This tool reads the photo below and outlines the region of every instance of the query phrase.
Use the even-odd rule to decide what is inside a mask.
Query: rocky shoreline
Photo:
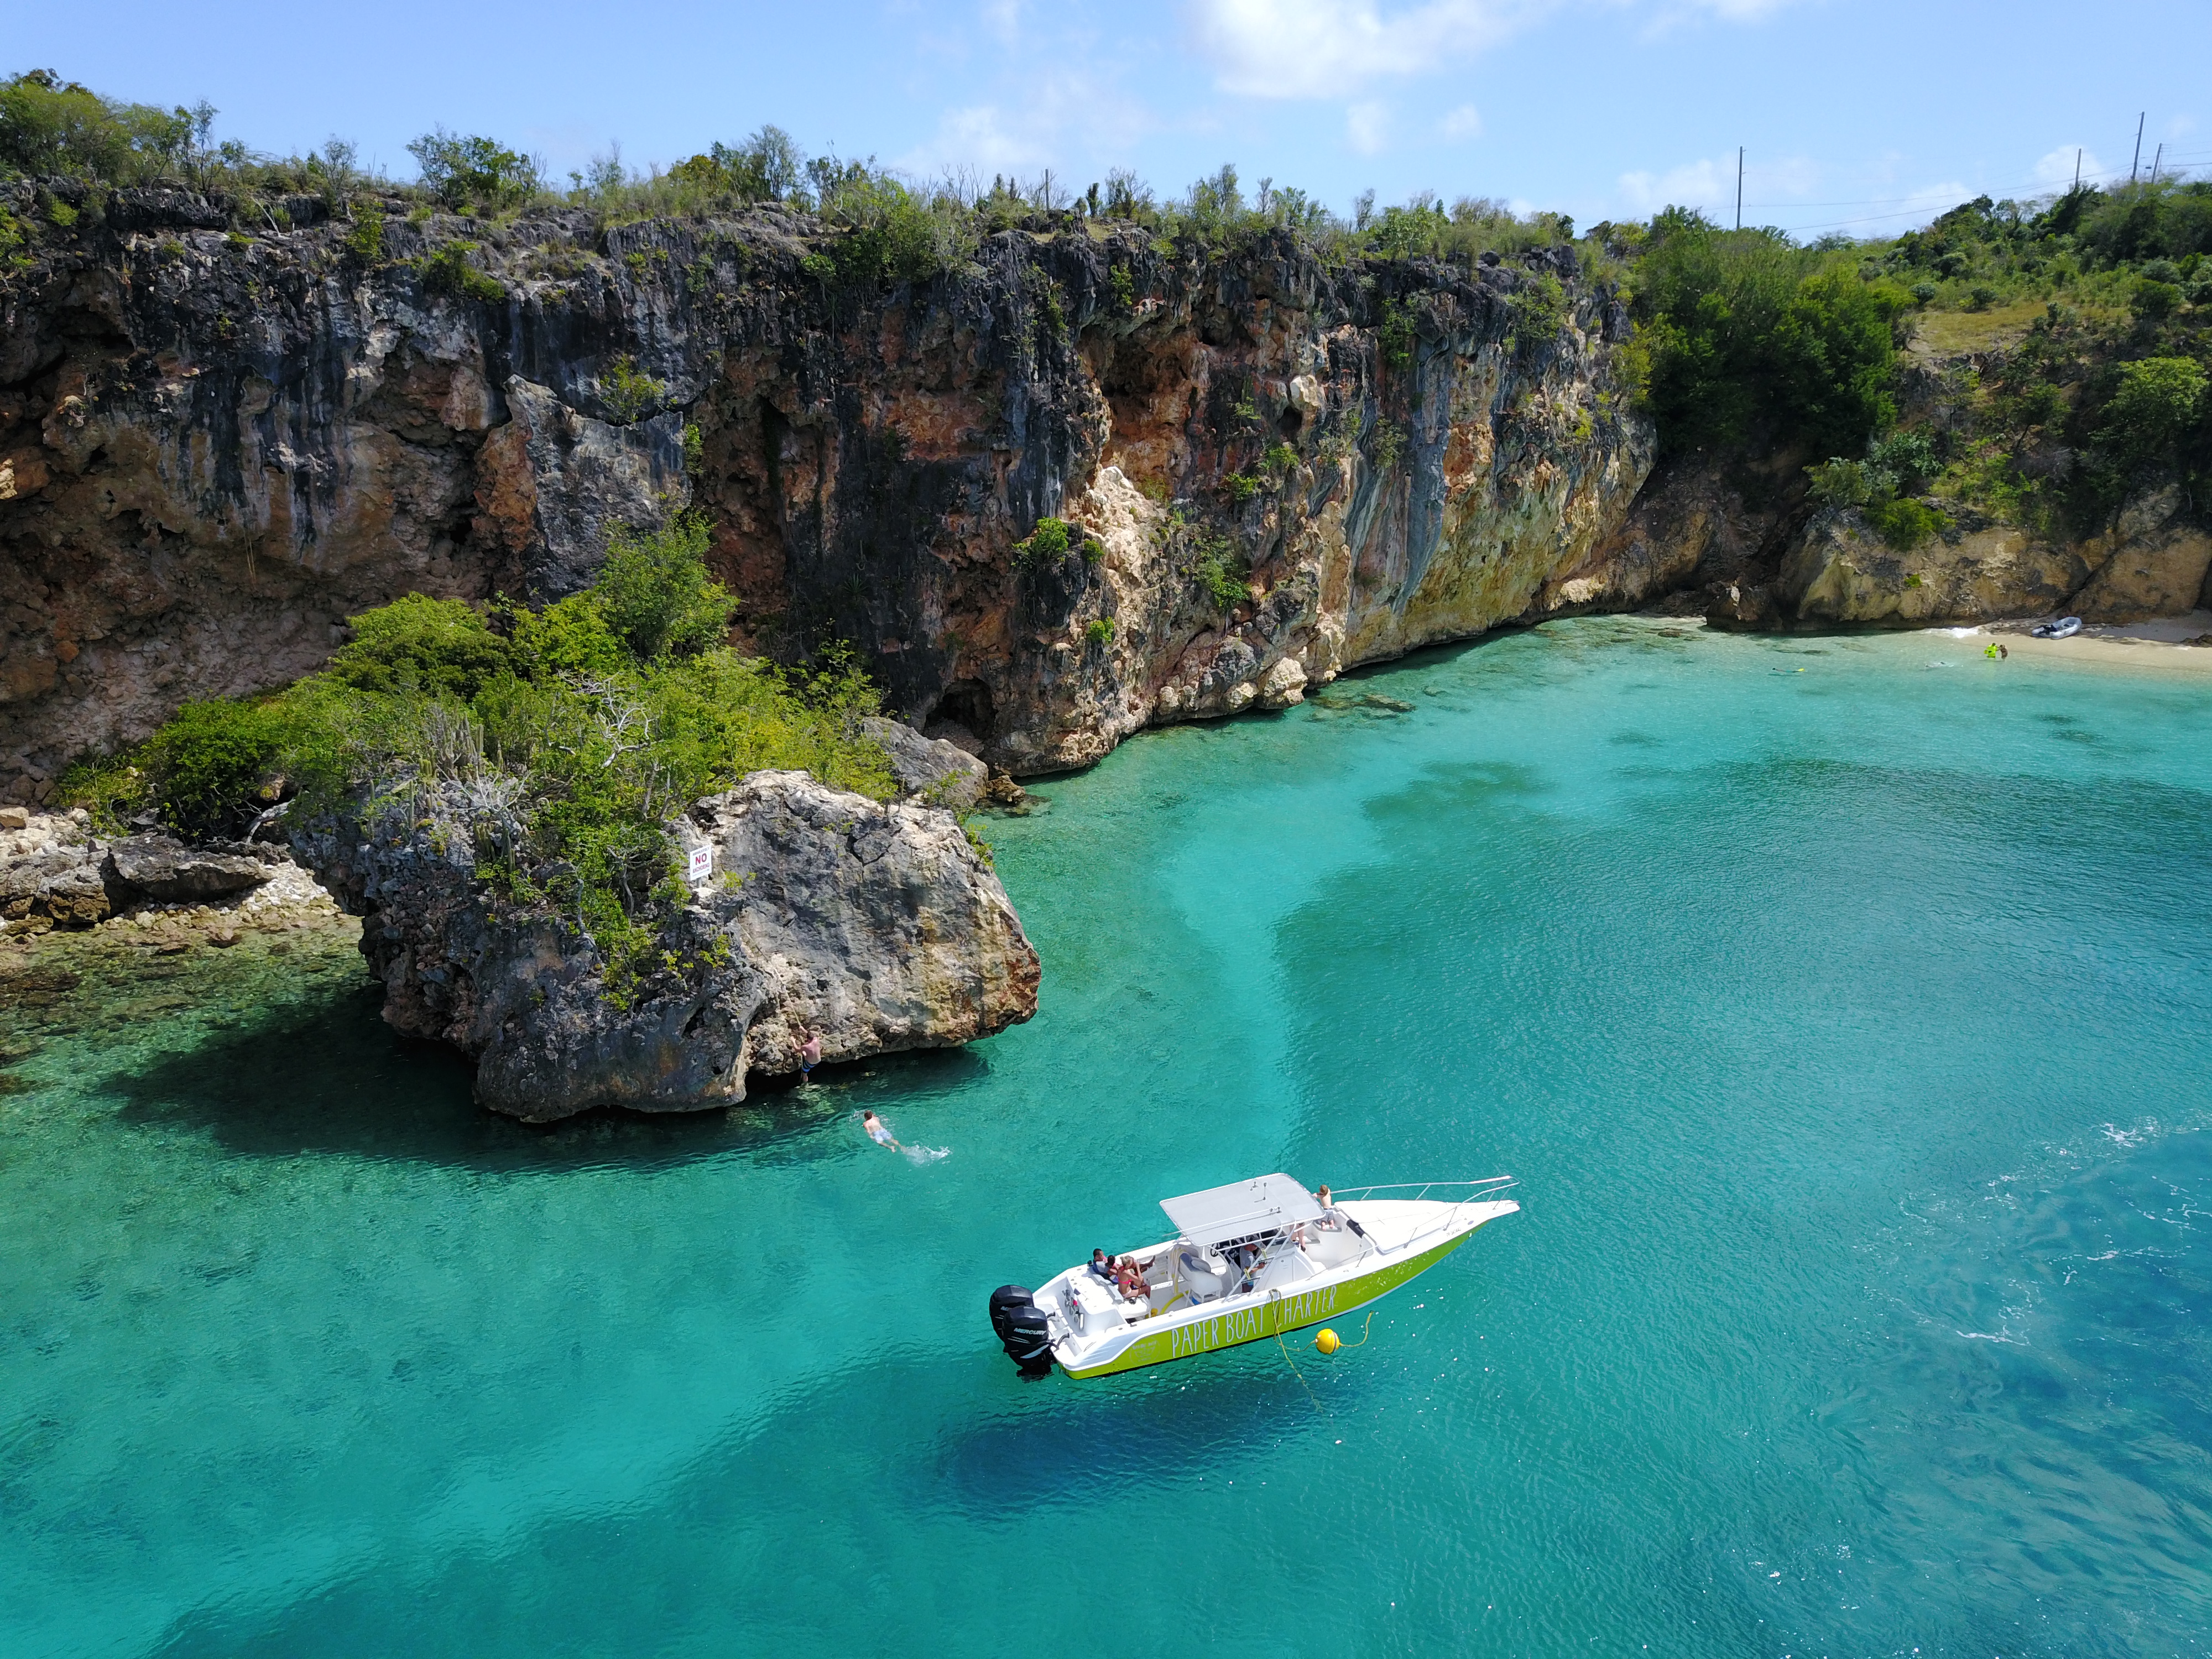
[[[0,949],[22,950],[51,932],[82,930],[177,950],[201,942],[219,948],[235,944],[244,928],[270,930],[337,918],[340,907],[283,848],[259,842],[194,848],[168,836],[151,833],[109,839],[95,834],[83,809],[57,813],[0,807]]]

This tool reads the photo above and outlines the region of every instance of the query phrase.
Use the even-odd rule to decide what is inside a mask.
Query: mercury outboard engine
[[[1039,1377],[1048,1375],[1054,1364],[1046,1310],[1037,1306],[1029,1288],[1008,1284],[994,1291],[989,1299],[989,1313],[993,1328],[1008,1356],[1014,1360],[1025,1377]]]

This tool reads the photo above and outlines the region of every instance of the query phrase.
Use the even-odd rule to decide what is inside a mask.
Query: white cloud
[[[1349,106],[1346,112],[1346,127],[1347,142],[1357,153],[1364,155],[1376,155],[1388,147],[1389,109],[1380,101],[1366,101]]]
[[[1646,216],[1668,205],[1710,206],[1722,193],[1720,168],[1709,160],[1676,167],[1662,175],[1643,171],[1622,174],[1618,182],[1622,198],[1638,216]],[[1734,200],[1733,168],[1726,188],[1729,200]]]
[[[1338,96],[1382,77],[1430,72],[1492,46],[1555,6],[1557,0],[1436,0],[1385,14],[1375,0],[1192,0],[1193,23],[1200,47],[1213,62],[1224,90],[1253,96],[1289,98]]]
[[[1568,0],[1422,0],[1386,8],[1381,0],[1184,0],[1199,47],[1215,67],[1217,83],[1224,91],[1256,97],[1310,98],[1344,96],[1383,78],[1433,74],[1470,58],[1566,5]],[[1753,21],[1794,2],[1786,0],[1662,0],[1655,27],[1705,14],[1733,22]]]
[[[1463,104],[1450,111],[1438,125],[1440,137],[1451,141],[1463,141],[1480,137],[1484,131],[1484,125],[1479,110],[1473,104]]]
[[[986,104],[948,110],[941,116],[936,133],[928,143],[902,160],[914,171],[927,171],[957,157],[959,162],[999,173],[1037,164],[1048,152],[1035,129],[1018,130],[997,105]]]
[[[924,178],[961,168],[988,174],[1033,173],[1044,167],[1076,167],[1089,163],[1112,166],[1158,125],[1147,107],[1121,94],[1097,79],[1060,73],[1024,77],[1018,96],[946,109],[929,138],[896,159],[897,167]]]
[[[2076,175],[2077,162],[2081,178],[2094,180],[2106,170],[2100,158],[2085,147],[2063,146],[2046,154],[2034,166],[2033,176],[2038,184],[2054,191],[2063,191],[2070,187]]]

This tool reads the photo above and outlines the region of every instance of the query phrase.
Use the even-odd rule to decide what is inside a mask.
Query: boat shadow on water
[[[1086,1501],[1137,1485],[1207,1478],[1234,1479],[1283,1445],[1316,1435],[1340,1438],[1364,1413],[1376,1388],[1376,1372],[1322,1359],[1310,1350],[1311,1330],[1285,1335],[1298,1370],[1295,1373],[1273,1340],[1203,1356],[1190,1364],[1154,1368],[1077,1384],[1059,1375],[1028,1381],[1006,1372],[998,1386],[1013,1396],[1002,1412],[939,1439],[932,1474],[954,1499],[983,1515]]]
[[[860,1095],[871,1098],[965,1086],[988,1062],[963,1051],[882,1056],[860,1065],[823,1068],[818,1083],[801,1089],[781,1079],[753,1078],[745,1101],[730,1108],[665,1114],[603,1108],[554,1123],[533,1126],[485,1110],[472,1100],[472,1066],[453,1049],[396,1034],[379,1017],[380,988],[369,986],[251,1013],[143,1062],[116,1067],[98,1081],[95,1091],[119,1103],[117,1121],[151,1130],[198,1130],[235,1156],[283,1158],[318,1152],[422,1161],[495,1173],[678,1164],[738,1153],[780,1164],[855,1155],[854,1138],[819,1133],[850,1115]]]

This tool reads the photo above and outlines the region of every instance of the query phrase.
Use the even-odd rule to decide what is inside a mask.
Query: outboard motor
[[[1049,1374],[1054,1364],[1046,1310],[1037,1306],[1029,1288],[1008,1284],[990,1294],[989,1312],[993,1330],[1024,1377],[1040,1377]]]

